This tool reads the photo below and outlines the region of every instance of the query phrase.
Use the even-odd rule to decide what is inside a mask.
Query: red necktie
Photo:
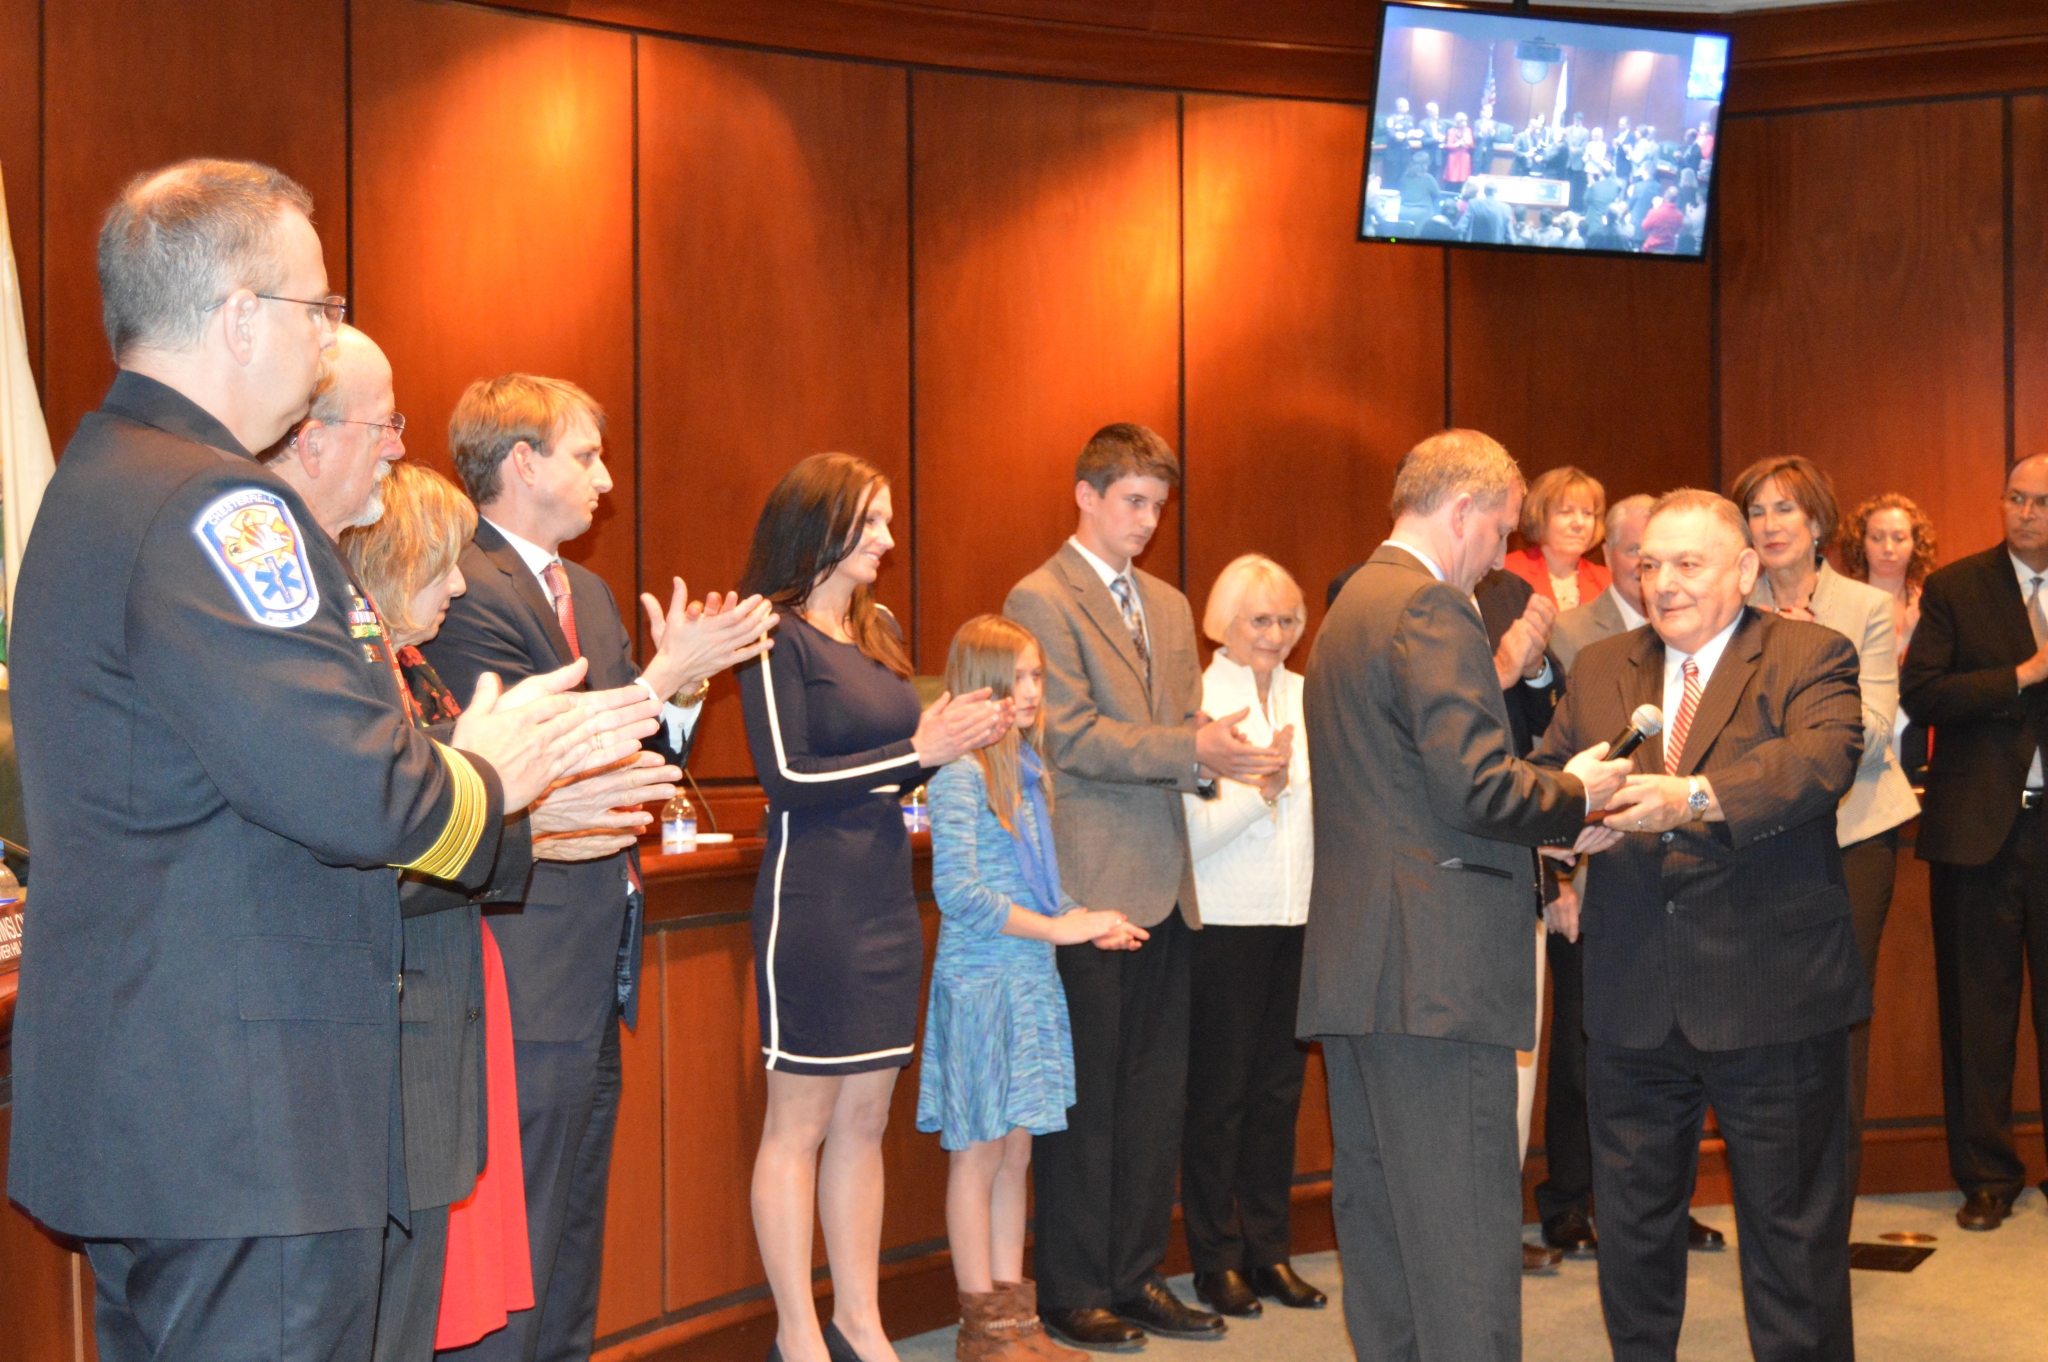
[[[542,574],[552,598],[559,621],[569,647],[571,661],[581,657],[571,592],[565,568],[558,559],[547,564]]]
[[[1664,752],[1664,766],[1666,775],[1677,775],[1680,765],[1685,743],[1701,697],[1698,669],[1695,660],[1688,658],[1683,664],[1682,671],[1684,687],[1682,701],[1676,718],[1667,731]]]

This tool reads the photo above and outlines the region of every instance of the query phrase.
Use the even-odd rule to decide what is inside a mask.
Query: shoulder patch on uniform
[[[226,494],[206,506],[191,530],[226,579],[246,613],[259,624],[285,628],[300,626],[316,613],[320,601],[300,531],[287,505],[277,495],[259,488],[248,488]]]

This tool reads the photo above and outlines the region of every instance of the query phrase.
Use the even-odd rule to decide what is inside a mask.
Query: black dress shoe
[[[1298,1309],[1319,1309],[1327,1306],[1328,1296],[1297,1275],[1289,1262],[1284,1262],[1255,1269],[1251,1275],[1251,1286],[1259,1295],[1271,1298],[1283,1305]]]
[[[1956,1213],[1956,1221],[1960,1228],[1973,1231],[1987,1231],[1996,1229],[2011,1212],[2013,1200],[1985,1192],[1975,1192],[1968,1195],[1964,1204]]]
[[[1262,1314],[1262,1308],[1257,1295],[1240,1272],[1229,1270],[1220,1272],[1194,1274],[1194,1286],[1197,1298],[1222,1315],[1237,1317],[1256,1317]]]
[[[1597,1237],[1587,1216],[1581,1211],[1570,1209],[1544,1220],[1542,1224],[1542,1239],[1545,1244],[1571,1254],[1581,1253],[1592,1254],[1597,1252]]]
[[[1553,1273],[1565,1256],[1562,1250],[1545,1245],[1525,1243],[1521,1243],[1522,1269],[1525,1273]]]
[[[1101,1308],[1061,1309],[1041,1308],[1040,1318],[1047,1330],[1072,1345],[1098,1351],[1133,1352],[1144,1348],[1144,1336],[1141,1330],[1124,1322],[1109,1310]]]
[[[1110,1309],[1118,1319],[1161,1337],[1199,1340],[1222,1339],[1228,1329],[1222,1316],[1184,1304],[1157,1276],[1145,1282],[1137,1296],[1114,1304]]]
[[[1689,1216],[1688,1243],[1690,1249],[1696,1251],[1718,1251],[1725,1247],[1725,1238],[1722,1232]]]
[[[823,1339],[831,1362],[864,1362],[860,1355],[834,1323],[827,1321],[822,1331]]]

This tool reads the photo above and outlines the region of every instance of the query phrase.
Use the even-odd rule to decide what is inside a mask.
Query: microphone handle
[[[1629,757],[1646,739],[1646,734],[1640,729],[1632,725],[1610,747],[1606,760],[1619,760]]]

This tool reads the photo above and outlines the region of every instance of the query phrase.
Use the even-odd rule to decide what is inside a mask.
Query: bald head
[[[272,469],[298,490],[325,531],[335,538],[347,527],[374,524],[384,510],[377,490],[392,462],[404,455],[402,439],[393,426],[395,411],[393,369],[379,346],[360,330],[345,324],[337,329],[336,344],[324,363],[309,414],[266,459]]]
[[[2048,454],[2037,454],[2016,462],[2008,474],[2001,504],[2008,550],[2035,571],[2048,571]]]

